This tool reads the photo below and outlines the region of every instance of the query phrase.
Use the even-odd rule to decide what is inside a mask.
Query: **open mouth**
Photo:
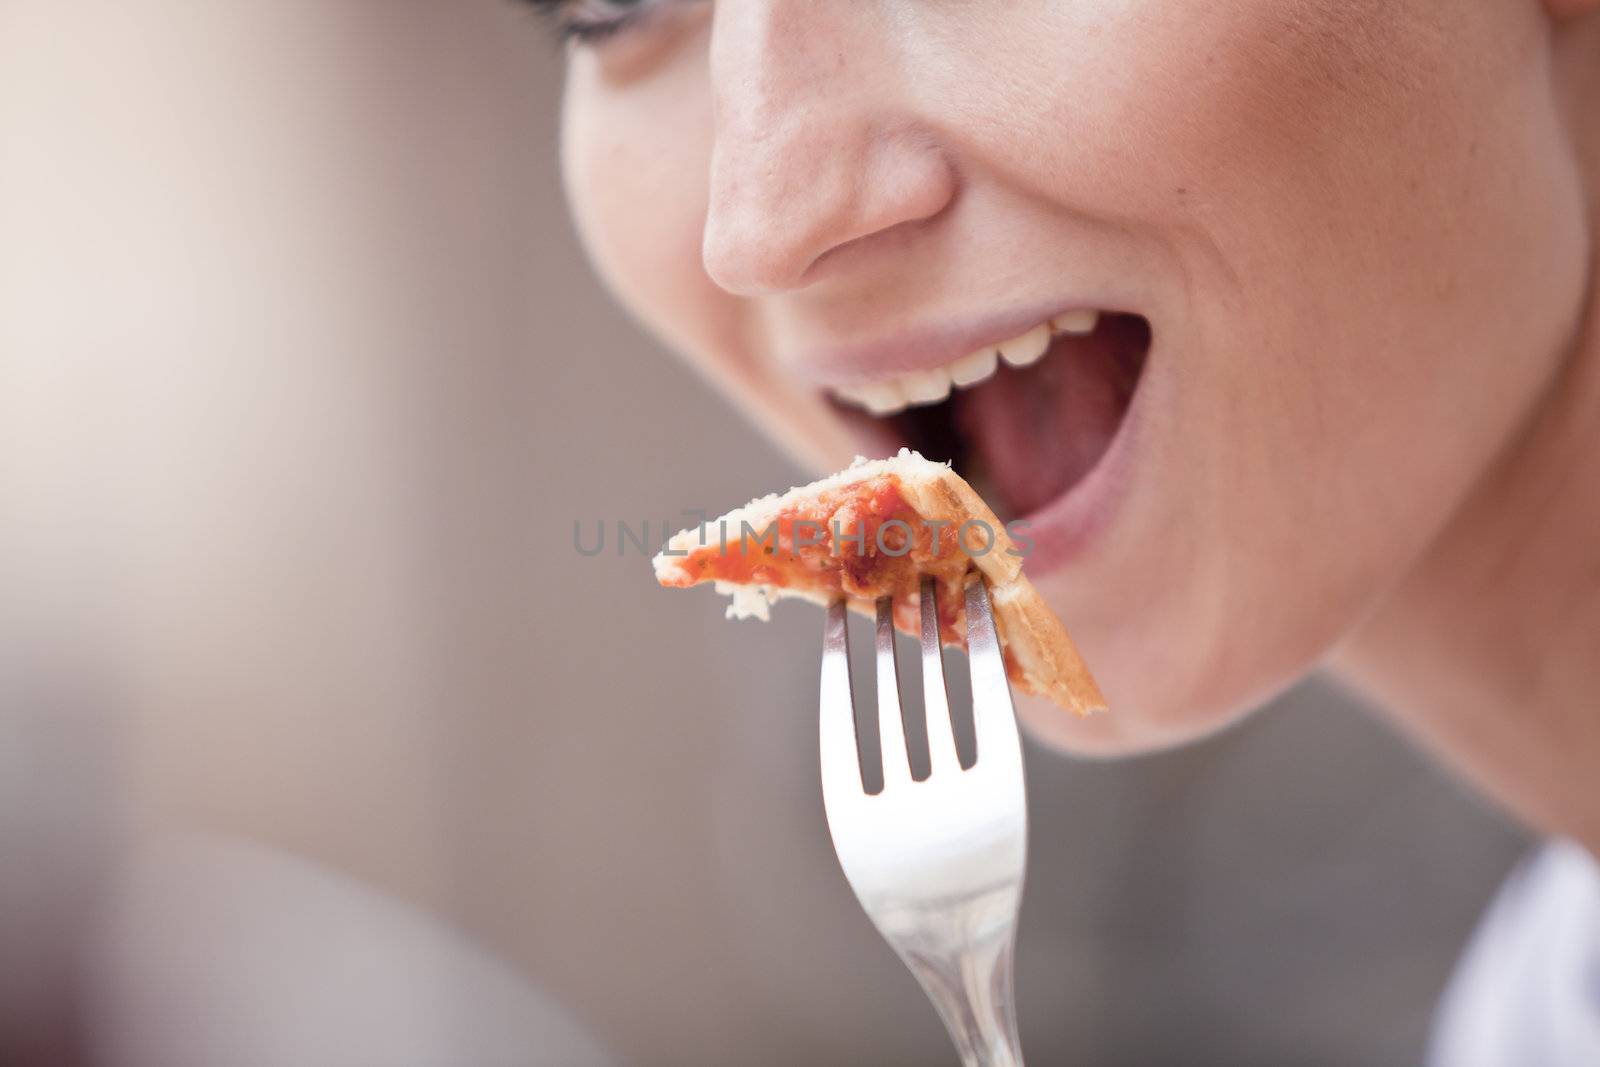
[[[881,380],[828,390],[830,398],[851,425],[880,451],[910,446],[929,458],[953,463],[957,472],[972,483],[1004,520],[1034,515],[1070,493],[1100,465],[1121,430],[1143,374],[1151,342],[1151,326],[1142,315],[1112,312],[1072,311],[1035,326],[1016,338],[985,347],[944,366],[899,374]]]

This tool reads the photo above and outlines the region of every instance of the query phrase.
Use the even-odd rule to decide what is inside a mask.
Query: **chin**
[[[1173,749],[1222,731],[1242,719],[1272,695],[1242,700],[1234,706],[1198,707],[1180,692],[1150,690],[1122,696],[1108,695],[1109,712],[1079,718],[1062,714],[1060,707],[1026,694],[1013,695],[1018,717],[1028,735],[1041,744],[1070,754],[1099,758],[1116,758]]]
[[[1208,613],[1194,610],[1210,598],[1182,585],[1179,575],[1163,575],[1164,581],[1131,585],[1127,591],[1141,605],[1135,613],[1126,611],[1127,595],[1114,595],[1101,612],[1066,575],[1040,588],[1047,601],[1065,618],[1081,620],[1073,635],[1104,693],[1110,711],[1084,718],[1065,715],[1053,705],[1019,693],[1014,698],[1019,719],[1034,740],[1075,755],[1117,757],[1170,749],[1214,735],[1247,717],[1314,672],[1343,633],[1343,621],[1356,615],[1309,610],[1307,603],[1280,597],[1258,625],[1217,626]],[[1264,572],[1240,577],[1269,586],[1286,584]],[[1252,614],[1240,609],[1235,619]]]

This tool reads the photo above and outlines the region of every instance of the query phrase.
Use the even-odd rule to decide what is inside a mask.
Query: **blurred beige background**
[[[0,1061],[10,1064],[951,1064],[932,1009],[856,907],[829,849],[815,777],[816,613],[791,605],[769,626],[725,623],[712,596],[657,591],[642,557],[576,553],[574,522],[676,520],[683,508],[722,509],[802,476],[612,307],[583,264],[560,200],[554,145],[561,57],[529,14],[503,0],[0,0]],[[1191,750],[1118,765],[1028,753],[1035,832],[1019,959],[1024,1041],[1035,1064],[1392,1064],[1416,1060],[1452,957],[1523,840],[1333,691],[1312,683],[1245,727]]]

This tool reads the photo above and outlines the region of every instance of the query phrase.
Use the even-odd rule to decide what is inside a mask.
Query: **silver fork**
[[[1022,1067],[1014,1010],[1013,951],[1025,866],[1027,828],[1022,754],[1004,665],[984,582],[974,576],[965,589],[977,762],[962,769],[954,742],[940,650],[938,618],[933,582],[925,580],[921,590],[921,645],[931,774],[916,782],[911,773],[899,699],[891,601],[878,601],[876,625],[877,698],[883,789],[867,794],[855,730],[844,602],[831,604],[826,619],[821,674],[820,729],[823,796],[830,831],[843,871],[868,916],[919,981],[945,1023],[966,1067]]]

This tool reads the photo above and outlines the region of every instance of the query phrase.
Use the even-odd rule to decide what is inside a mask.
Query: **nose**
[[[715,10],[710,57],[716,127],[702,255],[708,275],[722,288],[737,295],[764,295],[804,288],[824,276],[830,252],[939,215],[954,197],[958,184],[954,169],[934,134],[902,103],[907,89],[898,75],[892,42],[874,38],[884,30],[871,0],[723,0]]]

